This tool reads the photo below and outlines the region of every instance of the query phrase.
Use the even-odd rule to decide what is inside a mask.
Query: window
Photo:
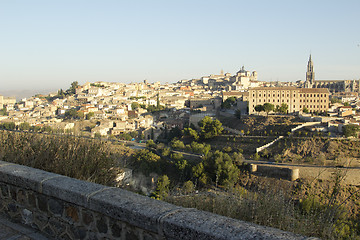
[[[301,98],[300,101],[301,102],[302,102]]]
[[[312,94],[310,94],[310,97],[312,97]]]
[[[300,94],[300,97],[302,97],[302,94]]]
[[[295,105],[293,105],[293,108],[295,108]]]
[[[305,95],[308,97],[309,97],[309,94]]]
[[[253,97],[255,97],[255,94],[253,94]]]
[[[289,97],[289,94],[287,94],[287,97]]]
[[[261,102],[261,99],[259,99],[259,102]]]
[[[323,94],[321,94],[321,97],[323,97]]]
[[[275,97],[275,94],[273,94],[273,97]]]
[[[277,101],[278,102],[280,102],[279,98]]]
[[[295,98],[294,101],[295,102],[296,102]]]

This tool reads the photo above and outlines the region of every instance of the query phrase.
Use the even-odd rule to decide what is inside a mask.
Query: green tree
[[[182,136],[182,132],[178,126],[172,128],[171,129],[168,134],[168,139],[171,140],[174,138],[181,138]]]
[[[257,153],[256,152],[253,156],[253,160],[257,161],[260,160],[260,155]]]
[[[84,117],[84,113],[80,111],[77,111],[77,110],[73,108],[68,110],[65,113],[65,118],[68,119],[83,119]]]
[[[72,82],[70,87],[67,91],[66,90],[67,94],[72,95],[70,94],[74,94],[76,93],[76,89],[79,85],[77,81],[73,81],[75,82]]]
[[[146,149],[143,149],[139,151],[133,156],[135,168],[146,175],[150,174],[151,172],[155,172],[160,173],[161,171],[160,160],[162,159],[158,155]]]
[[[131,105],[131,109],[135,110],[139,108],[141,106],[136,102],[132,102]]]
[[[190,181],[186,181],[183,185],[182,190],[183,194],[185,194],[186,195],[191,193],[194,192],[195,188],[194,184],[193,182],[189,180]]]
[[[29,123],[28,122],[24,122],[20,124],[18,128],[20,128],[18,129],[22,131],[26,131],[30,130],[30,126],[31,127]]]
[[[155,142],[151,139],[146,142],[146,147],[149,148],[156,148],[156,146]],[[131,138],[131,135],[130,136]]]
[[[270,103],[265,103],[263,106],[264,110],[267,114],[268,116],[269,112],[274,111],[274,105]]]
[[[16,127],[15,123],[13,122],[5,122],[0,125],[0,129],[10,130],[14,130]]]
[[[237,181],[239,177],[239,170],[233,162],[232,158],[226,153],[220,151],[216,151],[205,157],[204,162],[204,166],[206,173],[211,180],[217,185],[218,184],[225,186],[227,188],[232,188]]]
[[[8,114],[6,110],[6,107],[3,107],[0,111],[0,115],[5,116],[9,115]]]
[[[192,128],[190,127],[188,128],[184,128],[183,133],[185,136],[189,136],[193,138],[194,140],[198,140],[199,138],[198,132]]]
[[[173,149],[178,149],[180,150],[185,149],[185,144],[181,141],[175,138],[171,141],[171,143],[170,144]]]
[[[200,128],[200,135],[202,139],[209,139],[217,136],[221,134],[223,130],[222,123],[218,120],[217,119],[213,120],[209,116],[205,116],[198,124]]]
[[[170,148],[167,147],[162,150],[162,155],[165,156],[169,156],[171,152]]]
[[[227,98],[221,105],[222,108],[229,109],[234,105],[236,104],[236,97],[232,96],[232,97]]]
[[[309,111],[307,107],[306,109],[305,105],[302,110],[304,114],[305,113],[309,113]]]
[[[255,111],[258,112],[264,111],[264,106],[262,105],[256,105],[255,107]]]
[[[89,112],[86,116],[86,120],[89,120],[93,118],[94,116],[94,112]]]
[[[169,191],[170,181],[167,175],[162,175],[164,176],[159,177],[157,183],[156,189],[154,193],[153,193],[151,197],[160,200],[164,200],[168,195]]]
[[[200,163],[193,167],[192,170],[193,176],[197,179],[199,183],[203,185],[207,184],[208,178],[205,172],[204,165],[201,161]]]
[[[282,103],[281,106],[277,106],[277,107],[276,111],[283,114],[286,114],[288,109],[288,105],[286,103]]]
[[[343,126],[343,130],[345,137],[349,137],[351,136],[356,137],[357,135],[358,130],[359,132],[359,126],[357,125],[352,124],[348,124]]]

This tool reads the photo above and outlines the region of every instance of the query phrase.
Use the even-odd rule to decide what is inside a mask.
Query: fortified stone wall
[[[83,181],[23,166],[0,161],[0,213],[16,222],[20,222],[39,230],[51,237],[58,239],[153,239],[281,239],[307,239],[303,237],[276,229],[236,220],[206,212],[180,207],[120,189]]]

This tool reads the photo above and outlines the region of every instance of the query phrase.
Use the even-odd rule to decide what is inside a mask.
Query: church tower
[[[313,61],[312,63],[311,53],[309,59],[309,61],[308,62],[306,76],[305,87],[308,88],[312,88],[314,83],[315,83],[315,75],[313,67]]]

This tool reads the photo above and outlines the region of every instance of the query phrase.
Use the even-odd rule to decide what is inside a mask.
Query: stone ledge
[[[309,239],[292,233],[241,221],[194,209],[187,209],[164,202],[156,200],[117,188],[112,188],[89,182],[78,180],[32,168],[0,161],[0,182],[22,188],[28,189],[50,197],[64,201],[104,215],[113,219],[118,220],[143,230],[156,234],[159,239],[259,239]]]

